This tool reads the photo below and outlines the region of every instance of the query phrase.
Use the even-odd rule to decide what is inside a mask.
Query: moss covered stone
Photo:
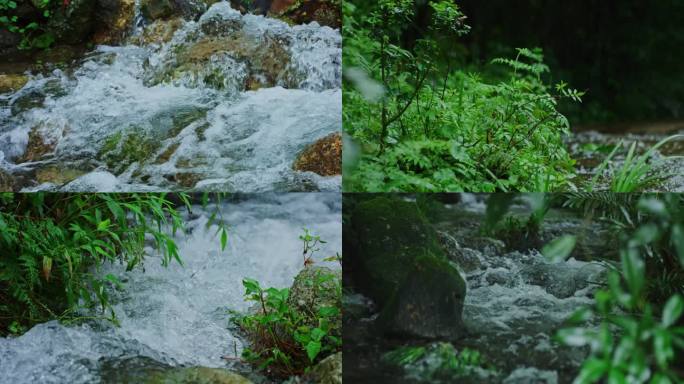
[[[412,263],[410,271],[381,313],[378,323],[385,333],[403,336],[426,338],[433,339],[437,338],[456,339],[463,334],[462,314],[466,291],[466,283],[456,267],[446,260],[430,255],[417,257]]]
[[[29,80],[27,76],[22,74],[0,74],[0,93],[4,93],[13,92],[18,90],[22,88]]]
[[[293,166],[294,171],[311,172],[324,176],[328,176],[341,175],[342,169],[342,138],[340,133],[336,132],[318,140],[304,149],[298,156]]]
[[[326,267],[312,266],[308,266],[301,271],[296,277],[290,289],[290,293],[288,299],[288,306],[294,309],[304,317],[304,323],[308,326],[313,328],[318,326],[318,314],[321,308],[328,307],[341,308],[341,271],[335,271]],[[331,335],[341,336],[341,324],[342,320],[340,315],[335,318],[332,326]]]
[[[108,137],[104,142],[99,152],[98,157],[105,162],[110,169],[117,172],[122,172],[132,164],[136,162],[142,164],[153,158],[154,154],[158,151],[161,145],[160,141],[143,132],[132,130],[128,132],[118,132]]]
[[[444,253],[438,242],[437,234],[415,203],[394,198],[378,197],[358,203],[353,212],[351,220],[356,237],[357,258],[360,264],[361,272],[368,283],[364,288],[372,298],[381,304],[387,301],[398,288],[412,268],[416,259],[422,256],[429,256],[445,260]]]
[[[329,356],[315,366],[307,373],[306,377],[310,383],[325,384],[342,384],[343,364],[343,359],[342,352],[337,353]]]

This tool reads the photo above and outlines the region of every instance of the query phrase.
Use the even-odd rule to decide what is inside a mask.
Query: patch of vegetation
[[[515,59],[496,59],[492,63],[507,68],[506,80],[498,83],[487,83],[478,75],[458,68],[449,42],[468,32],[465,17],[451,1],[430,1],[430,25],[418,35],[412,28],[418,16],[412,0],[385,0],[370,5],[356,1],[344,2],[345,44],[344,125],[347,132],[360,143],[364,153],[355,169],[345,179],[345,190],[377,192],[390,191],[476,191],[487,192],[517,190],[544,191],[569,188],[574,164],[563,144],[562,136],[569,133],[569,121],[555,109],[561,98],[580,102],[582,93],[572,89],[562,82],[554,86],[548,85],[542,77],[549,71],[540,49],[518,49]]]
[[[680,383],[682,373],[677,362],[684,353],[684,325],[682,319],[684,308],[681,273],[684,269],[684,196],[670,194],[666,195],[645,195],[619,199],[609,204],[599,204],[602,199],[583,196],[590,203],[576,204],[583,197],[573,196],[574,204],[604,211],[613,216],[613,222],[621,228],[620,253],[620,263],[609,273],[607,286],[595,293],[595,303],[592,307],[579,309],[568,321],[569,327],[558,332],[558,339],[567,345],[579,347],[588,346],[592,354],[585,360],[575,383],[593,383],[605,381],[617,383]],[[575,244],[569,236],[546,249],[547,256],[555,260],[567,257]],[[619,209],[620,214],[612,214],[616,205],[628,205]],[[558,258],[554,253],[563,253]]]
[[[47,23],[53,15],[58,3],[56,0],[40,0],[31,2],[37,9],[42,17],[40,20],[34,21],[21,20],[16,14],[18,3],[14,0],[0,0],[0,29],[5,29],[13,33],[17,34],[22,38],[17,48],[25,50],[34,48],[41,49],[49,48],[55,41],[55,36],[50,32],[46,28]],[[68,0],[64,0],[64,6],[68,5]]]
[[[636,153],[637,142],[632,143],[621,166],[614,170],[611,179],[610,186],[610,190],[614,192],[627,193],[640,191],[660,180],[669,176],[657,171],[657,162],[649,162],[657,151],[666,144],[674,140],[684,138],[684,135],[675,135],[660,141],[643,154],[638,156]],[[624,143],[620,142],[614,148],[598,168],[595,176],[587,187],[590,192],[595,189],[599,178],[610,164],[613,158]]]
[[[305,244],[303,252],[306,267],[298,277],[293,288],[262,288],[259,282],[248,278],[243,280],[246,300],[256,303],[257,307],[256,312],[245,315],[237,315],[232,319],[246,334],[251,346],[243,351],[242,358],[275,377],[287,377],[304,373],[327,356],[342,351],[341,307],[342,285],[339,274],[325,268],[317,268],[311,265],[310,257],[318,238],[306,231],[301,237]],[[325,260],[342,260],[340,255]]]
[[[123,284],[114,274],[102,274],[99,268],[108,263],[121,263],[130,271],[143,266],[146,259],[145,246],[151,243],[161,257],[161,264],[166,266],[173,262],[183,263],[173,236],[185,229],[177,206],[191,208],[189,195],[179,194],[171,198],[164,194],[51,194],[43,193],[21,194],[2,193],[0,199],[0,335],[21,334],[35,324],[54,319],[70,322],[86,319],[82,309],[100,309],[92,315],[117,324],[117,317],[110,300],[111,289],[125,289]],[[214,212],[207,225],[218,224],[222,250],[227,242],[227,230]],[[206,207],[214,198],[204,194],[202,204]]]
[[[110,304],[108,292],[111,287],[121,287],[121,282],[113,275],[99,276],[93,269],[109,262],[124,263],[129,271],[141,265],[145,259],[143,249],[146,236],[151,236],[162,257],[162,263],[167,266],[171,261],[182,262],[171,235],[183,228],[180,217],[173,204],[162,195],[117,195],[99,194],[85,195],[77,194],[69,195],[36,193],[20,195],[0,194],[0,265],[0,333],[20,333],[34,324],[55,318],[65,320],[78,318],[77,310],[82,307],[96,307],[109,312],[108,319],[116,322],[116,316]],[[161,224],[170,226],[169,232],[162,230]]]
[[[422,382],[440,382],[466,376],[479,369],[484,370],[488,365],[482,355],[476,350],[465,348],[457,351],[450,343],[437,343],[427,346],[413,346],[401,347],[383,355],[382,361],[390,365],[403,368],[405,376],[417,379]]]

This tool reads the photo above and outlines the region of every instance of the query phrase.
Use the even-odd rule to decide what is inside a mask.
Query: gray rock
[[[438,338],[455,339],[464,334],[462,319],[463,306],[466,294],[466,284],[456,267],[450,263],[432,256],[417,258],[413,263],[413,268],[380,314],[378,324],[384,333],[393,335],[434,339]]]

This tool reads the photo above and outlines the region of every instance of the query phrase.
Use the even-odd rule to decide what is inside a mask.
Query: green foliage
[[[145,255],[143,250],[146,237],[150,237],[162,257],[162,264],[167,265],[173,261],[182,263],[176,244],[171,236],[184,228],[181,219],[173,204],[164,195],[142,194],[119,195],[109,194],[38,194],[0,194],[0,292],[0,333],[16,333],[32,325],[52,318],[73,319],[80,307],[99,307],[103,312],[108,311],[110,320],[116,321],[116,316],[110,304],[109,293],[110,287],[118,287],[122,284],[112,275],[101,276],[97,271],[104,263],[123,263],[129,271],[144,263]],[[178,196],[189,205],[184,194]]]
[[[452,380],[456,377],[466,376],[477,369],[485,369],[486,363],[479,351],[467,348],[456,350],[450,343],[435,343],[428,346],[411,346],[401,347],[382,355],[382,361],[387,364],[403,368],[407,376],[418,378],[422,382]]]
[[[341,281],[334,273],[316,273],[306,284],[313,293],[313,298],[334,296],[337,306],[319,306],[313,302],[294,305],[290,300],[290,289],[262,288],[258,281],[246,277],[243,281],[246,300],[256,303],[258,308],[253,314],[235,316],[233,320],[246,334],[251,343],[250,348],[244,349],[242,356],[247,361],[277,377],[287,377],[301,374],[329,355],[340,351],[342,345],[340,304],[342,292]],[[304,241],[304,255],[311,254],[316,241],[322,242],[317,236],[313,236],[305,229],[305,234],[299,237]],[[339,254],[336,259],[341,261]]]
[[[684,135],[675,135],[662,140],[640,156],[636,155],[636,142],[632,143],[621,166],[614,171],[611,180],[610,189],[614,192],[626,193],[639,191],[651,185],[656,181],[663,179],[666,176],[656,170],[657,163],[649,162],[659,148],[672,141],[684,137]],[[607,157],[604,161],[598,168],[595,176],[588,187],[589,191],[596,189],[596,185],[599,178],[607,167],[623,143],[621,141]]]
[[[684,267],[684,200],[681,195],[648,195],[640,198],[636,204],[637,222],[629,215],[624,215],[634,231],[624,232],[620,247],[620,266],[609,274],[607,287],[595,293],[595,306],[579,310],[568,320],[572,327],[561,330],[558,334],[559,339],[569,346],[590,346],[591,355],[584,363],[575,383],[594,383],[606,380],[612,383],[681,383],[681,378],[675,370],[677,357],[684,353],[684,328],[680,317],[684,311],[684,300],[678,291],[681,287],[681,280],[675,278],[677,287],[665,296],[653,295],[649,290],[653,286],[647,281],[654,273],[650,267],[656,266],[657,272],[667,269],[681,272]],[[598,326],[585,325],[587,320],[598,319]]]
[[[480,191],[485,192],[519,190],[547,191],[568,187],[574,164],[564,147],[562,136],[569,133],[569,122],[555,109],[560,99],[580,101],[582,94],[562,83],[551,89],[541,78],[549,69],[543,62],[541,50],[519,49],[516,59],[498,59],[493,62],[509,68],[508,80],[495,84],[486,83],[478,76],[455,68],[456,60],[448,42],[469,31],[463,15],[452,2],[430,1],[433,13],[426,33],[411,42],[406,41],[416,17],[414,1],[387,0],[364,8],[351,2],[345,3],[344,65],[346,72],[343,119],[346,131],[362,145],[366,154],[359,160],[358,168],[345,177],[345,189],[357,191]]]
[[[33,1],[31,3],[39,12],[43,20],[33,21],[20,20],[15,13],[17,6],[17,2],[13,0],[0,0],[0,29],[5,29],[22,37],[18,47],[20,49],[47,49],[55,42],[55,36],[46,29],[46,24],[60,5],[58,1],[48,0]]]
[[[54,319],[69,322],[84,319],[82,309],[99,310],[98,317],[117,323],[117,318],[110,301],[111,289],[125,289],[124,284],[114,275],[101,273],[101,267],[107,263],[119,263],[126,266],[126,272],[143,266],[147,255],[143,249],[151,243],[161,257],[162,266],[168,266],[171,262],[183,263],[174,239],[175,234],[184,231],[184,225],[178,210],[179,206],[191,209],[190,195],[176,194],[170,197],[165,194],[53,194],[42,193],[22,194],[2,193],[0,197],[0,334],[21,334],[34,324]],[[221,250],[225,249],[228,237],[219,209],[214,209],[207,223],[207,227],[216,226],[221,234]],[[220,206],[221,194],[203,194],[202,205],[207,208],[210,202]]]
[[[312,235],[308,228],[303,228],[304,233],[298,237],[303,243],[303,250],[302,252],[304,260],[304,265],[307,265],[313,263],[312,259],[315,252],[319,251],[318,245],[327,243],[325,242],[327,241],[321,240],[320,236],[316,235]]]

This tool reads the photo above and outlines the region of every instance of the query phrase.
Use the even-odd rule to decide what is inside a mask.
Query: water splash
[[[144,269],[125,273],[125,266],[111,265],[101,271],[119,276],[126,288],[114,295],[115,309],[121,324],[118,328],[105,323],[94,322],[71,327],[52,322],[37,325],[21,337],[0,339],[0,382],[15,383],[90,383],[99,381],[100,365],[104,361],[123,360],[139,356],[148,357],[159,363],[174,365],[198,365],[223,368],[227,363],[220,357],[242,352],[242,342],[230,332],[227,310],[245,311],[249,306],[243,299],[242,278],[247,277],[258,279],[264,286],[287,287],[302,267],[300,233],[305,225],[327,241],[316,260],[341,252],[341,200],[338,194],[318,193],[312,194],[266,195],[238,203],[227,203],[222,206],[223,217],[230,224],[229,247],[224,253],[220,251],[215,227],[205,230],[208,215],[196,206],[194,215],[184,214],[190,234],[176,238],[185,266],[174,265],[164,268],[155,257],[146,261]]]
[[[48,166],[74,174],[109,173],[116,177],[116,184],[107,183],[107,191],[206,189],[238,190],[244,192],[283,190],[341,190],[340,178],[325,178],[309,173],[296,172],[291,169],[297,154],[314,141],[341,129],[341,37],[339,31],[313,23],[292,27],[280,21],[250,14],[242,15],[226,2],[218,2],[197,21],[183,21],[169,42],[116,47],[100,46],[81,60],[75,68],[34,75],[23,89],[0,100],[0,166],[12,173],[26,175],[26,190],[63,190],[68,181],[35,176]]]

